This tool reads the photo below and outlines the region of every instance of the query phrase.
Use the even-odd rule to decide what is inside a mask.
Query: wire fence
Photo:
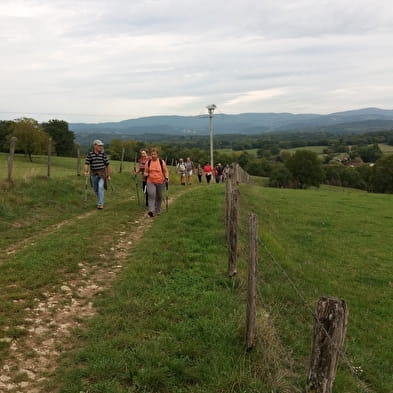
[[[242,183],[250,183],[250,177],[238,164],[232,164],[226,186],[226,205],[225,214],[228,248],[228,274],[231,278],[238,274],[237,261],[239,257],[249,261],[246,327],[246,347],[248,351],[252,349],[255,343],[255,327],[250,326],[250,321],[255,324],[257,313],[254,301],[257,296],[262,301],[261,287],[257,283],[258,273],[254,260],[258,261],[258,252],[262,251],[276,269],[283,282],[287,283],[291,291],[298,300],[304,312],[298,314],[311,316],[314,323],[314,330],[313,345],[305,390],[306,392],[321,393],[331,393],[334,381],[339,359],[348,370],[359,392],[364,393],[372,393],[371,387],[362,380],[360,376],[361,371],[352,358],[343,348],[346,331],[348,310],[345,301],[339,299],[323,297],[319,299],[317,312],[311,307],[307,298],[283,265],[259,235],[258,218],[247,209],[240,214],[239,206],[241,197],[238,186]],[[250,212],[248,221],[244,217]],[[258,229],[251,229],[252,224]],[[247,200],[243,203],[248,206]],[[333,320],[337,317],[337,321]]]

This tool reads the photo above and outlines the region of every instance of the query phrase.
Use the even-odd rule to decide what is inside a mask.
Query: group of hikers
[[[192,185],[192,177],[195,170],[199,183],[202,183],[203,174],[205,176],[207,184],[210,184],[212,177],[214,176],[216,183],[222,183],[226,178],[230,166],[223,167],[220,162],[213,168],[207,161],[203,166],[199,163],[195,166],[193,162],[190,157],[187,157],[185,161],[181,158],[178,161],[176,165],[176,170],[180,177],[180,185]]]
[[[142,190],[145,195],[145,203],[147,207],[149,217],[153,217],[161,214],[161,207],[165,191],[168,189],[169,176],[169,172],[165,161],[159,158],[159,152],[157,148],[151,148],[150,153],[145,149],[140,149],[140,157],[138,161],[138,167],[134,167],[133,171],[134,177],[141,173],[142,181]],[[106,186],[106,182],[111,180],[111,173],[109,161],[103,149],[104,143],[100,140],[96,139],[93,143],[93,149],[87,154],[84,166],[84,172],[86,177],[90,176],[90,181],[95,193],[97,197],[97,209],[103,209],[104,205],[104,197]],[[216,183],[224,182],[229,170],[228,164],[225,168],[219,163],[213,168],[207,161],[203,166],[199,163],[195,166],[190,157],[187,157],[185,161],[180,157],[176,165],[176,171],[180,178],[180,184],[185,186],[186,184],[191,185],[194,170],[200,184],[201,182],[204,174],[208,185],[214,175]]]

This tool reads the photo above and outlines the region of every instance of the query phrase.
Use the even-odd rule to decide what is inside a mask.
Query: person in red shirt
[[[148,214],[150,217],[154,217],[154,215],[159,215],[161,211],[161,206],[164,192],[167,183],[169,179],[169,173],[165,161],[160,159],[158,155],[158,149],[154,148],[151,151],[151,156],[150,160],[146,162],[144,174],[146,179],[146,183],[148,196]]]
[[[203,168],[204,173],[205,173],[207,184],[209,184],[211,180],[213,170],[210,164],[208,163],[206,163]]]

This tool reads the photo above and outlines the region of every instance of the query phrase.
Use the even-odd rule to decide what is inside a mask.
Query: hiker
[[[228,164],[227,163],[223,171],[223,182],[226,182],[228,180],[230,168]]]
[[[161,207],[164,191],[166,187],[169,180],[169,173],[165,161],[160,159],[158,155],[159,154],[158,149],[154,148],[151,151],[151,158],[146,162],[144,174],[146,178],[147,185],[148,201],[148,215],[153,218],[155,215],[159,215],[161,211]]]
[[[194,163],[192,162],[190,157],[187,157],[186,159],[185,166],[186,168],[187,184],[190,185],[192,184],[192,176],[194,167]]]
[[[186,166],[182,158],[180,158],[177,164],[176,168],[177,172],[180,176],[180,183],[181,185],[185,185],[185,184]]]
[[[204,171],[207,183],[208,184],[210,184],[211,179],[213,170],[209,163],[207,162],[206,162],[203,168],[203,172]]]
[[[140,150],[140,155],[141,155],[138,161],[138,168],[137,170],[134,166],[134,173],[135,177],[138,173],[141,173],[142,179],[142,191],[146,196],[145,200],[146,208],[148,205],[148,197],[146,184],[145,177],[144,173],[146,164],[150,158],[148,155],[147,150],[143,149]]]
[[[215,172],[215,177],[216,183],[222,183],[223,173],[224,168],[223,167],[220,162],[216,165]]]
[[[90,175],[90,179],[93,189],[97,196],[97,209],[103,209],[104,205],[104,195],[106,186],[106,182],[111,180],[110,174],[110,170],[109,161],[106,155],[103,150],[104,145],[102,141],[97,139],[93,143],[93,150],[87,154],[84,166],[84,172],[86,177]]]
[[[200,185],[202,182],[203,169],[201,165],[201,164],[198,163],[197,168],[197,175],[199,183]]]

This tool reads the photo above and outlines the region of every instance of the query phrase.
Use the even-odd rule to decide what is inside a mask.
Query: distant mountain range
[[[215,114],[213,118],[214,134],[243,134],[250,135],[281,131],[307,131],[320,130],[339,132],[361,132],[379,130],[393,129],[393,110],[387,110],[375,108],[360,109],[323,115],[316,114],[266,113],[247,113],[234,115],[220,114]],[[207,116],[156,116],[125,120],[118,122],[92,123],[72,123],[68,126],[76,135],[77,140],[84,139],[92,134],[99,135],[105,139],[122,138],[133,137],[137,139],[148,134],[185,136],[190,135],[209,135],[209,120]]]

